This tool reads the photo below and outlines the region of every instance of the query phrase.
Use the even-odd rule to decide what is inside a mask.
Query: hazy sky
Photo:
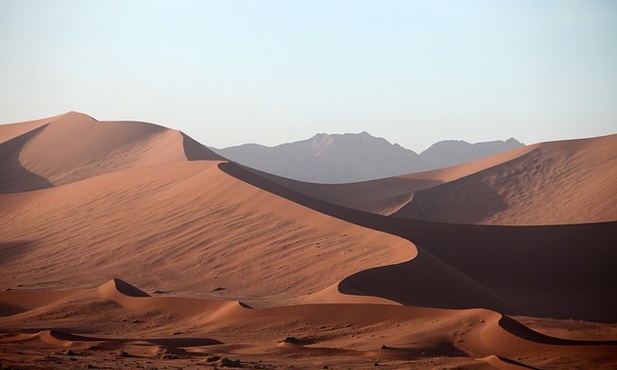
[[[220,147],[249,142],[271,145],[308,138],[318,132],[337,133],[366,131],[419,152],[437,140],[460,139],[474,142],[515,137],[525,143],[617,133],[617,1],[563,0],[496,1],[294,0],[266,1],[128,1],[0,0],[0,122],[6,123],[41,118],[73,110],[87,113],[98,119],[132,119],[151,122],[182,130],[204,144]]]

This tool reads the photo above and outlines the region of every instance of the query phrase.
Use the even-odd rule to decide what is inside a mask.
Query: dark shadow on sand
[[[452,224],[421,221],[376,215],[346,208],[312,198],[289,189],[261,176],[258,171],[231,162],[219,164],[219,168],[226,173],[242,181],[320,212],[362,226],[394,234],[409,240],[418,246],[420,255],[426,251],[483,286],[495,292],[513,308],[502,312],[510,314],[608,322],[617,322],[617,300],[601,305],[596,303],[606,301],[606,295],[614,297],[617,292],[617,269],[613,266],[617,258],[617,250],[614,246],[617,239],[617,222],[585,224],[539,226],[499,226]],[[540,293],[517,302],[517,296],[507,296],[511,289],[531,290]],[[552,300],[565,295],[569,298],[571,305],[550,305]],[[398,298],[399,303],[411,302],[411,298]],[[426,303],[433,307],[440,305]],[[583,296],[586,301],[579,301]]]
[[[183,148],[186,156],[189,161],[205,160],[218,161],[225,161],[226,159],[206,147],[183,133],[182,134],[183,142]]]
[[[449,222],[479,223],[498,213],[508,209],[508,205],[501,194],[495,191],[495,189],[481,181],[476,181],[475,185],[466,190],[463,199],[457,190],[459,180],[450,182],[415,192],[412,201],[390,216],[405,218],[426,220],[439,222],[445,218]]]
[[[47,124],[0,144],[0,194],[14,193],[19,192],[35,190],[53,187],[53,185],[45,178],[31,172],[22,166],[19,160],[19,156],[27,142],[35,137],[46,128]]]
[[[19,259],[20,257],[37,248],[38,244],[32,241],[22,240],[23,241],[4,242],[0,244],[0,267],[1,267]]]

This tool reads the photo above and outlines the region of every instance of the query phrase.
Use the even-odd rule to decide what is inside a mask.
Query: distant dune
[[[534,145],[523,155],[454,181],[415,193],[413,200],[396,212],[394,216],[442,222],[497,224],[561,224],[617,221],[617,135],[596,138],[546,143]]]
[[[0,126],[0,289],[0,350],[2,366],[135,368],[160,365],[189,368],[236,365],[257,368],[286,367],[313,368],[325,366],[363,368],[386,364],[392,368],[611,368],[617,365],[617,302],[617,271],[613,266],[617,253],[613,242],[617,237],[615,152],[617,136],[524,146],[460,166],[368,182],[334,185],[305,183],[268,174],[229,161],[180,132],[142,122],[99,122],[84,114],[73,112],[48,119]],[[558,319],[581,319],[605,322],[596,324]],[[223,357],[242,357],[237,363]]]
[[[535,225],[604,222],[617,221],[617,135],[595,138],[543,143],[522,147],[465,164],[444,169],[364,182],[345,184],[317,184],[300,182],[263,173],[262,175],[306,195],[347,207],[373,213],[411,219],[452,223],[508,225]]]
[[[518,157],[532,150],[527,145],[515,149],[461,165],[437,170],[407,174],[399,176],[383,178],[369,181],[357,182],[342,184],[322,184],[298,181],[259,171],[261,176],[283,185],[288,188],[321,200],[346,207],[377,214],[390,215],[396,212],[411,201],[416,192],[465,177]]]
[[[356,134],[317,134],[311,139],[269,147],[256,144],[248,144],[221,149],[212,149],[223,156],[251,168],[284,177],[302,181],[318,183],[350,183],[448,167],[482,158],[521,146],[520,142],[512,138],[505,141],[495,141],[471,144],[463,141],[450,140],[438,142],[419,154],[381,138],[374,137],[366,132]]]

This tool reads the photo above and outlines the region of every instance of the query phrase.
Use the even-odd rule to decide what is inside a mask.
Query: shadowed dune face
[[[516,311],[516,304],[510,305],[498,298],[491,291],[472,279],[449,266],[422,249],[417,257],[410,261],[399,264],[373,268],[359,272],[344,279],[338,286],[339,291],[344,294],[357,295],[365,295],[379,297],[400,303],[407,306],[434,307],[453,309],[461,309],[478,307],[480,305],[485,308],[502,311]]]
[[[509,206],[505,199],[492,187],[480,181],[475,183],[467,189],[465,193],[449,192],[442,190],[457,186],[451,182],[431,189],[424,190],[414,193],[412,200],[391,215],[395,217],[441,222],[472,224],[479,224],[496,214],[508,211]],[[441,217],[446,213],[448,217]]]
[[[183,133],[181,133],[182,139],[182,144],[183,148],[186,158],[190,161],[204,160],[211,161],[225,161],[226,159],[212,151],[206,147]]]
[[[18,123],[4,124],[0,125],[0,144],[1,144],[35,130],[50,123],[51,121],[56,119],[61,116],[57,116],[33,121],[22,122]]]
[[[116,292],[124,295],[130,297],[149,297],[149,295],[135,287],[122,280],[117,278],[114,278],[107,283],[98,288],[103,296],[111,292]]]
[[[53,186],[49,180],[30,171],[21,164],[19,156],[24,147],[28,141],[36,137],[40,132],[44,130],[44,125],[16,137],[10,139],[0,144],[0,193],[8,193],[46,188]]]
[[[252,170],[261,176],[296,192],[327,202],[341,206],[375,214],[388,215],[392,214],[411,201],[415,192],[436,186],[443,182],[438,179],[393,177],[384,179],[363,182],[344,184],[323,184],[302,182],[277,176],[259,171]]]

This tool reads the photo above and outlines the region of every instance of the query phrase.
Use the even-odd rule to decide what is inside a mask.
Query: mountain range
[[[393,144],[382,138],[375,137],[366,132],[355,134],[330,134],[320,133],[309,139],[270,147],[257,144],[247,144],[220,149],[210,148],[224,157],[255,169],[288,178],[302,181],[320,183],[340,183],[357,182],[443,168],[458,165],[522,146],[524,145],[513,138],[503,141],[494,141],[471,144],[464,141],[450,140],[437,142],[419,154],[397,144]]]

